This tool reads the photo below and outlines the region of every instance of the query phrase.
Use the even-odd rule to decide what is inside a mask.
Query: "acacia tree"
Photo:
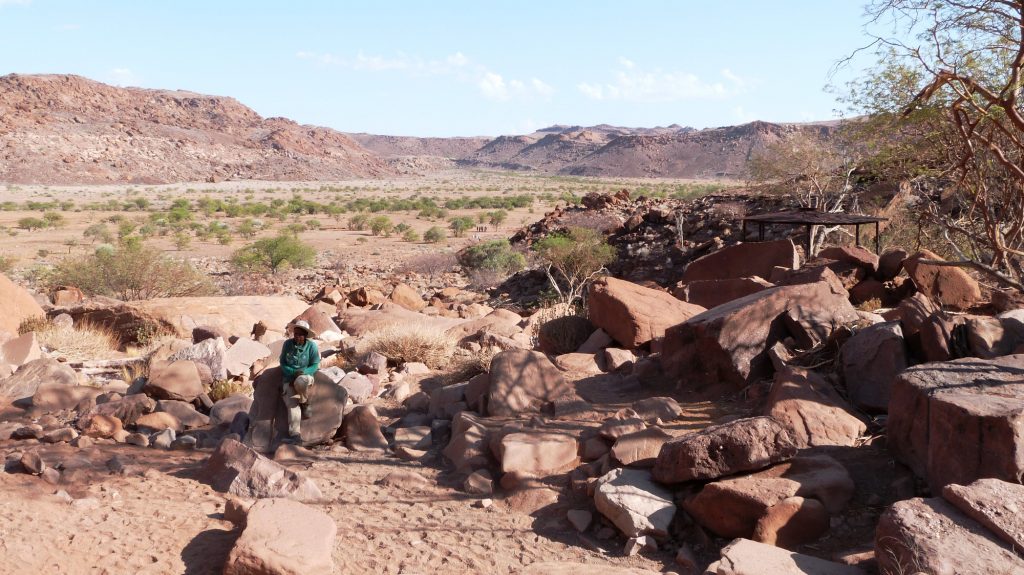
[[[895,134],[911,133],[922,143],[926,160],[916,159],[923,175],[948,179],[951,194],[922,196],[924,212],[941,227],[950,249],[959,259],[940,264],[971,267],[1006,285],[1023,289],[1024,229],[1024,110],[1019,102],[1024,70],[1024,2],[1015,0],[877,0],[867,8],[871,24],[910,31],[901,37],[876,35],[875,46],[883,63],[867,78],[853,85],[853,104],[889,124]],[[910,155],[897,149],[890,157],[909,166]],[[885,85],[898,88],[890,92],[878,89]]]

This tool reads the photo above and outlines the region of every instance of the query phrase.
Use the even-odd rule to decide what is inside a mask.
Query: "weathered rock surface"
[[[181,425],[181,429],[175,431],[181,431],[187,429],[193,429],[207,426],[210,422],[209,416],[199,412],[189,403],[171,400],[161,400],[157,402],[156,412],[165,412],[175,417]]]
[[[496,416],[506,416],[539,411],[547,403],[570,392],[571,388],[555,365],[542,353],[523,350],[508,350],[495,355],[490,365],[490,387],[487,400],[488,414]]]
[[[43,383],[69,386],[75,386],[78,382],[77,374],[71,368],[52,359],[46,358],[41,358],[29,362],[22,366],[13,374],[0,381],[0,395],[15,399],[20,399],[33,396]]]
[[[25,289],[11,281],[7,276],[0,274],[0,332],[16,334],[21,323],[26,319],[45,316],[44,312],[33,296]]]
[[[849,396],[855,406],[872,413],[884,413],[888,409],[891,389],[897,375],[908,366],[908,356],[905,342],[899,322],[887,322],[869,326],[859,330],[841,347],[839,359],[842,376],[847,388]]]
[[[452,421],[451,439],[443,451],[443,455],[452,462],[458,472],[463,473],[468,473],[487,466],[489,462],[488,452],[489,431],[480,417],[462,411]]]
[[[0,363],[5,363],[15,367],[19,367],[31,361],[38,359],[42,357],[40,349],[34,332],[29,332],[4,342],[0,347]]]
[[[969,485],[961,485],[951,484],[944,487],[942,497],[961,511],[985,527],[1007,544],[1018,550],[1024,550],[1024,517],[1020,514],[1024,506],[1024,485],[986,478],[980,479]]]
[[[173,362],[180,360],[191,360],[200,366],[205,365],[208,369],[213,380],[225,380],[228,376],[225,366],[225,358],[227,351],[225,340],[219,338],[205,339],[198,343],[173,353],[166,361]]]
[[[292,471],[261,455],[251,448],[235,440],[229,438],[223,440],[220,445],[207,461],[203,470],[205,477],[212,487],[219,491],[247,498],[285,498],[300,501],[314,501],[322,499],[322,494],[314,482],[302,474]]]
[[[828,530],[830,521],[828,512],[818,500],[794,496],[782,500],[767,508],[764,515],[758,519],[752,536],[755,541],[789,549],[817,540]]]
[[[853,446],[858,438],[866,432],[866,424],[852,414],[845,402],[828,383],[815,373],[801,368],[789,367],[776,372],[774,382],[767,399],[764,414],[777,420],[789,430],[795,444],[800,448],[830,445]]]
[[[345,416],[342,427],[345,438],[345,446],[352,450],[387,449],[388,443],[381,431],[376,411],[372,405],[357,405]]]
[[[969,308],[981,301],[982,296],[979,284],[964,270],[958,267],[940,266],[921,263],[921,260],[944,260],[940,256],[927,250],[923,250],[908,257],[903,263],[905,269],[919,291],[942,305],[961,310]]]
[[[865,248],[858,246],[830,246],[819,251],[816,255],[820,258],[850,263],[865,269],[869,273],[873,274],[877,272],[879,265],[879,256]]]
[[[754,242],[742,243],[726,247],[690,262],[683,273],[681,281],[687,283],[699,280],[716,280],[757,276],[764,278],[770,277],[775,266],[793,269],[799,268],[799,256],[793,242],[789,240]]]
[[[621,464],[628,467],[647,468],[653,467],[664,443],[671,439],[673,436],[658,427],[652,427],[618,437],[610,450],[612,457]]]
[[[597,510],[610,520],[629,538],[647,534],[662,536],[667,535],[669,526],[676,512],[672,492],[652,481],[649,472],[644,470],[622,469],[614,469],[598,480],[594,498]]]
[[[261,343],[246,337],[242,337],[235,342],[226,352],[223,359],[224,368],[229,376],[234,376],[247,375],[252,365],[257,362],[270,356],[271,352],[270,348]]]
[[[222,399],[216,402],[210,411],[209,418],[209,422],[211,426],[230,425],[238,413],[248,413],[253,403],[253,398],[243,394],[235,394]]]
[[[785,313],[820,327],[821,331],[856,321],[856,311],[849,302],[845,291],[835,291],[825,282],[771,288],[724,304],[700,314],[666,331],[662,360],[666,372],[682,379],[689,387],[721,383],[740,386],[771,374],[771,365],[766,350],[789,335],[789,331],[779,318]]]
[[[866,575],[866,572],[859,568],[828,561],[819,558],[792,552],[778,547],[741,538],[733,541],[721,550],[721,559],[710,565],[705,573],[712,575]]]
[[[580,462],[577,453],[578,447],[576,439],[569,434],[546,432],[534,432],[507,433],[500,441],[498,455],[503,473],[514,473],[534,477],[543,477],[566,471],[576,466]]]
[[[625,348],[632,349],[664,336],[665,330],[705,311],[703,307],[684,302],[663,291],[648,288],[622,280],[608,277],[594,282],[589,289],[589,318],[594,325],[602,329]]]
[[[151,365],[151,372],[143,389],[146,394],[157,399],[167,399],[191,402],[205,392],[200,377],[199,370],[194,362],[190,360],[179,360],[165,365]]]
[[[720,425],[712,426],[700,431],[675,438],[665,443],[662,447],[652,472],[655,480],[664,483],[677,483],[695,480],[710,480],[741,472],[757,470],[792,458],[797,453],[797,447],[789,431],[777,420],[764,416],[738,420]]]
[[[213,296],[209,297],[192,297],[158,298],[137,302],[133,302],[133,306],[166,322],[174,328],[179,337],[190,338],[193,328],[203,326],[212,326],[234,335],[247,335],[256,323],[262,321],[273,332],[282,334],[287,323],[306,309],[309,305],[300,299],[281,296]]]
[[[279,367],[263,370],[253,383],[254,394],[249,413],[250,422],[248,438],[254,448],[264,452],[270,451],[276,440],[287,436],[288,430],[287,412],[281,397],[282,383],[282,373]],[[301,437],[303,445],[311,445],[324,442],[334,436],[342,425],[347,397],[347,391],[342,387],[326,379],[316,378],[314,384],[307,393],[313,415],[308,419],[302,421],[300,427]]]
[[[953,506],[940,498],[925,499],[917,498],[897,502],[882,515],[877,526],[875,544],[880,573],[921,572],[931,575],[990,575],[995,574],[1024,575],[1024,559],[1014,553],[1011,548]]]
[[[102,394],[104,390],[96,387],[81,385],[68,385],[61,383],[44,383],[39,385],[32,397],[32,406],[44,412],[54,412],[73,409],[84,401],[91,400]]]
[[[750,277],[710,280],[698,280],[683,284],[672,292],[674,296],[684,301],[709,309],[745,296],[762,291],[775,285],[759,277]]]
[[[225,564],[224,575],[302,575],[316,573],[330,573],[334,572],[333,551],[337,529],[333,519],[321,510],[287,499],[264,499],[253,504],[246,515],[245,528],[232,549]]]

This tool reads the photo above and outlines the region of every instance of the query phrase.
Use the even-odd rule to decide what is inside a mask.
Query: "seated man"
[[[300,429],[302,419],[308,419],[311,415],[311,409],[308,403],[308,395],[314,381],[313,376],[319,368],[320,354],[318,347],[310,338],[317,336],[306,321],[300,319],[292,327],[292,338],[285,342],[280,357],[280,365],[283,376],[282,396],[288,413],[288,429],[289,437],[285,442],[301,444]]]

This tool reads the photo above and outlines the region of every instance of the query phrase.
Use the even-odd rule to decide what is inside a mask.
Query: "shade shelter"
[[[808,237],[807,244],[807,257],[811,256],[812,233],[814,226],[853,226],[857,246],[860,246],[860,229],[862,225],[874,224],[875,235],[874,244],[875,253],[879,253],[879,226],[880,222],[888,221],[888,218],[855,214],[823,212],[809,209],[805,210],[801,209],[749,216],[743,219],[743,226],[742,239],[746,242],[748,221],[758,224],[758,241],[764,241],[764,231],[766,225],[785,225],[806,227]]]

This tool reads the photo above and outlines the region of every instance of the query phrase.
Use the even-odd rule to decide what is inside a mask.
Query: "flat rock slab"
[[[778,547],[741,538],[733,541],[721,550],[721,559],[709,566],[705,573],[712,575],[868,575],[862,569],[788,551]]]
[[[227,373],[230,376],[238,376],[247,374],[252,365],[258,361],[266,358],[270,356],[271,352],[270,348],[261,343],[245,337],[237,340],[225,353],[223,359],[223,363]]]
[[[910,573],[923,572],[929,575],[1024,575],[1024,561],[1012,549],[954,506],[940,498],[923,499],[917,498],[897,502],[881,516],[876,531],[876,555],[881,573]]]
[[[705,311],[704,307],[682,301],[666,292],[645,287],[626,281],[610,277],[597,280],[590,285],[588,296],[589,318],[596,327],[602,329],[625,348],[632,349],[663,337],[667,329]]]
[[[814,372],[799,368],[787,367],[776,372],[773,385],[766,402],[765,414],[776,419],[788,428],[797,446],[801,448],[832,445],[845,446],[854,446],[858,438],[866,432],[866,424],[853,414],[850,408],[829,383]]]
[[[517,575],[579,575],[583,574],[590,575],[657,575],[659,572],[636,568],[613,566],[606,563],[593,564],[566,562],[546,562],[542,563],[535,563],[517,572]]]
[[[333,519],[321,510],[288,499],[264,499],[253,504],[246,516],[245,528],[229,554],[224,570],[225,575],[301,575],[317,573],[334,573],[334,564],[332,554],[337,527]]]
[[[543,477],[571,469],[579,463],[577,455],[578,447],[576,439],[568,434],[543,432],[521,432],[507,434],[501,439],[499,453],[502,471],[506,473],[518,473],[536,477]]]
[[[33,396],[41,384],[57,384],[69,386],[77,385],[78,381],[77,375],[71,368],[52,359],[46,358],[41,358],[29,362],[22,366],[13,374],[0,381],[0,396],[16,399],[21,399]]]
[[[769,278],[775,267],[783,267],[787,269],[796,269],[800,266],[798,251],[791,240],[785,240],[741,243],[726,247],[690,262],[680,280],[685,283],[701,280],[717,280],[755,276]]]
[[[294,472],[263,456],[250,447],[232,439],[225,439],[207,461],[202,472],[210,484],[216,490],[248,498],[287,498],[299,501],[316,501],[323,498],[322,493],[313,481],[304,475]]]
[[[746,471],[754,471],[792,458],[797,453],[797,447],[788,429],[775,419],[764,416],[744,419],[709,427],[701,431],[678,437],[663,444],[653,469],[653,479],[663,483],[677,483],[695,480],[710,480]]]
[[[619,468],[611,471],[599,479],[595,491],[594,500],[597,510],[610,520],[628,537],[636,537],[647,534],[666,536],[676,510],[672,492],[652,481],[649,471]]]
[[[490,367],[490,386],[487,405],[489,414],[493,416],[510,416],[522,413],[537,412],[546,404],[557,398],[568,394],[572,389],[558,369],[543,353],[523,350],[511,350],[499,353],[492,359]]]
[[[654,466],[657,457],[664,443],[673,437],[659,427],[651,427],[618,437],[610,451],[615,460],[627,467],[649,468]]]
[[[981,479],[967,486],[951,484],[945,487],[942,494],[943,498],[1017,550],[1024,551],[1024,485],[1002,481],[997,479]]]

